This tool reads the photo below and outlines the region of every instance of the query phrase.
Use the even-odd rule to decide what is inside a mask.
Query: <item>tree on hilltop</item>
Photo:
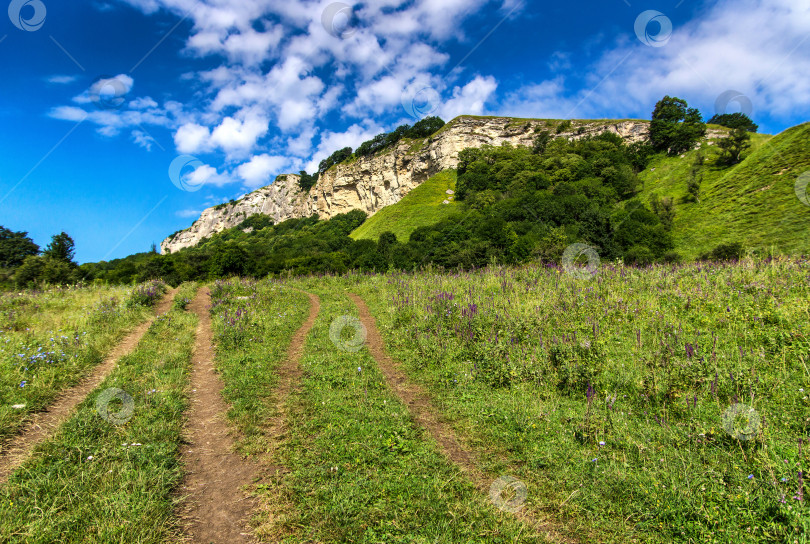
[[[749,132],[756,133],[758,129],[758,125],[751,120],[746,114],[738,112],[739,113],[725,114],[715,114],[708,122],[708,124],[714,124],[734,129],[738,128],[742,128]]]
[[[696,108],[689,108],[685,100],[675,97],[666,96],[657,103],[653,113],[650,128],[650,142],[657,151],[665,151],[672,155],[676,155],[690,150],[706,133],[706,126],[700,113]]]

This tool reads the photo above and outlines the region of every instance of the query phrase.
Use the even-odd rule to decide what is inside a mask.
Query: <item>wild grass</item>
[[[287,348],[295,331],[301,326],[309,312],[309,298],[303,293],[283,288],[275,283],[233,279],[217,282],[211,289],[213,323],[217,356],[216,367],[224,382],[223,396],[230,406],[228,418],[238,430],[237,450],[245,456],[262,453],[268,450],[268,438],[265,432],[269,417],[275,416],[274,393],[279,380],[276,371],[286,355]]]
[[[804,259],[637,269],[604,265],[592,281],[576,280],[558,269],[532,266],[517,269],[495,268],[461,274],[428,273],[347,278],[343,282],[363,294],[376,314],[392,354],[406,365],[412,378],[427,388],[463,437],[480,450],[494,450],[523,469],[516,475],[529,485],[528,507],[555,513],[572,534],[587,535],[588,542],[805,542],[810,531],[810,511],[803,482],[810,460],[810,343],[806,325],[810,314],[810,263]]]
[[[342,350],[330,337],[330,326],[343,316],[357,316],[356,309],[343,293],[340,283],[324,279],[302,284],[321,296],[321,314],[307,339],[302,365],[304,374],[302,386],[293,392],[289,404],[290,419],[288,434],[276,459],[288,470],[279,481],[261,490],[272,505],[288,504],[289,508],[281,515],[264,521],[259,533],[266,539],[284,538],[284,542],[426,543],[497,542],[542,542],[510,515],[500,512],[467,481],[462,473],[439,453],[435,444],[424,430],[415,425],[407,409],[388,388],[374,360],[365,348],[355,352]],[[355,336],[355,329],[348,327],[331,334],[339,342]]]
[[[459,209],[453,195],[447,195],[446,190],[455,190],[457,174],[455,170],[445,170],[426,181],[414,189],[396,204],[381,209],[353,232],[351,236],[354,240],[367,239],[377,241],[382,233],[389,231],[394,233],[399,241],[404,243],[408,241],[411,233],[421,226],[429,226],[439,222]],[[443,204],[444,200],[449,200],[449,204]]]
[[[134,287],[96,287],[55,289],[44,292],[24,292],[20,294],[5,294],[0,301],[0,440],[19,430],[27,414],[45,409],[63,389],[76,384],[94,366],[102,361],[105,355],[133,327],[148,318],[155,300],[166,290],[164,284],[146,284]]]
[[[175,308],[156,319],[134,352],[122,358],[115,370],[79,407],[76,414],[61,427],[53,439],[37,447],[32,458],[13,474],[7,484],[0,489],[0,541],[14,543],[97,543],[126,542],[151,543],[164,542],[175,537],[172,492],[181,480],[179,460],[180,434],[187,402],[185,389],[197,322],[196,316]]]

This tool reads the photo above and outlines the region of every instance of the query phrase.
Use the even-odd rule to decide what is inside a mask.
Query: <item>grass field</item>
[[[572,279],[556,268],[493,269],[449,276],[435,273],[355,279],[352,288],[363,293],[374,308],[393,353],[407,365],[413,379],[427,387],[460,433],[479,449],[494,450],[523,467],[519,476],[529,487],[528,507],[556,512],[571,534],[588,534],[587,542],[805,542],[810,528],[810,512],[803,497],[802,477],[810,460],[810,340],[805,326],[810,312],[809,262],[784,260],[763,264],[707,265],[641,270],[604,267],[591,282]]]
[[[183,310],[178,303],[169,313],[157,318],[135,351],[121,359],[112,374],[80,405],[76,414],[63,425],[53,439],[38,447],[29,461],[12,475],[7,485],[0,488],[0,534],[3,542],[48,544],[55,543],[166,542],[176,534],[172,494],[182,476],[178,460],[183,411],[187,405],[185,387],[197,318]],[[179,301],[192,297],[197,287],[188,283],[176,296]]]
[[[810,261],[799,259],[634,268],[603,264],[594,277],[583,279],[552,266],[493,267],[472,272],[329,276],[280,280],[227,280],[210,285],[217,370],[222,378],[237,452],[257,466],[258,478],[248,489],[258,500],[251,524],[260,542],[448,543],[561,541],[499,507],[470,474],[444,455],[435,430],[423,426],[369,351],[350,292],[362,296],[374,314],[389,352],[403,365],[407,381],[426,392],[437,415],[471,454],[470,464],[493,485],[505,476],[517,478],[525,491],[517,512],[546,522],[565,540],[581,542],[807,543],[810,521],[804,474],[810,461]],[[199,286],[185,283],[168,313],[156,320],[135,350],[80,405],[79,409],[0,489],[0,541],[16,543],[85,542],[177,542],[185,537],[177,506],[185,473],[179,454],[191,395],[189,377],[198,318],[185,309]],[[292,378],[283,371],[290,343],[311,310],[306,292],[320,297],[320,313],[301,347],[300,376]],[[273,423],[281,413],[285,422],[280,429]]]
[[[102,360],[107,352],[134,326],[144,321],[151,312],[151,304],[166,290],[164,285],[135,287],[97,287],[54,289],[44,292],[29,292],[5,294],[0,299],[0,441],[15,432],[29,413],[43,410],[63,388],[76,384],[87,371]]]
[[[386,231],[393,232],[399,241],[407,242],[412,232],[421,226],[430,226],[444,219],[459,209],[452,195],[446,194],[448,190],[454,191],[456,182],[456,170],[447,170],[435,175],[414,189],[395,205],[385,207],[366,221],[352,233],[351,237],[357,240],[366,239],[377,241],[380,235]],[[446,199],[450,204],[442,204]]]

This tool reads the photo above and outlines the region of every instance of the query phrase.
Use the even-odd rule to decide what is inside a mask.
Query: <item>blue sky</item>
[[[107,260],[143,251],[175,231],[190,225],[202,209],[270,183],[280,173],[309,170],[336,148],[356,145],[380,132],[429,114],[449,120],[462,113],[550,118],[648,118],[656,101],[667,93],[683,97],[709,117],[716,112],[718,97],[729,113],[749,107],[762,132],[775,133],[810,119],[810,5],[793,0],[651,1],[534,2],[515,0],[372,0],[360,3],[304,0],[90,0],[66,2],[51,0],[12,0],[0,26],[0,52],[4,75],[0,84],[0,225],[27,232],[44,247],[52,234],[65,230],[75,238],[79,262]],[[169,166],[181,168],[182,178],[169,179]]]

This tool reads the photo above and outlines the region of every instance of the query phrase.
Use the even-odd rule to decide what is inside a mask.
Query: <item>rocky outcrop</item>
[[[490,118],[464,116],[454,119],[439,132],[424,140],[403,142],[376,155],[354,159],[338,165],[322,174],[317,184],[306,194],[300,190],[297,175],[279,176],[273,184],[253,192],[236,202],[207,209],[191,227],[164,240],[160,249],[165,253],[196,245],[203,239],[223,230],[237,226],[246,218],[258,213],[267,215],[277,223],[287,219],[305,217],[315,214],[325,219],[356,209],[363,210],[370,216],[386,206],[396,203],[421,183],[442,170],[457,167],[459,152],[465,148],[504,144],[531,146],[539,131],[548,130],[554,135],[560,121],[530,120],[498,117]],[[571,127],[561,132],[559,136],[574,138],[611,131],[632,143],[646,139],[649,132],[649,122],[627,120],[623,121],[573,121]]]

